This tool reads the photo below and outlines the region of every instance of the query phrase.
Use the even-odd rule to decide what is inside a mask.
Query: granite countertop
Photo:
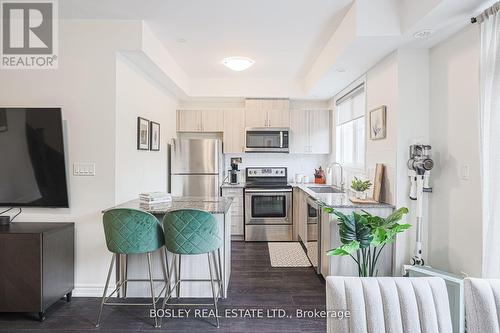
[[[182,209],[197,209],[206,211],[212,214],[224,214],[228,212],[233,199],[229,197],[193,197],[185,196],[183,197],[173,197],[172,202],[159,204],[151,206],[141,204],[138,199],[132,200],[110,208],[103,210],[103,212],[117,208],[127,208],[143,210],[150,213],[159,215],[164,214],[170,211]]]
[[[389,204],[383,203],[363,203],[365,204],[354,203],[349,200],[349,193],[317,193],[313,191],[308,188],[309,187],[330,186],[328,185],[317,184],[313,183],[305,184],[290,183],[294,187],[298,187],[307,194],[322,205],[326,207],[335,208],[394,208],[394,206]]]

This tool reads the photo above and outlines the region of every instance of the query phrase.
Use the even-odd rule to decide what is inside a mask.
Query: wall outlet
[[[73,175],[76,176],[95,176],[95,163],[74,163],[73,166]]]

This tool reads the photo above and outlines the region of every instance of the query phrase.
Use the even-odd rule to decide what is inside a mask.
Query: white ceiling
[[[144,20],[157,38],[190,81],[190,91],[184,91],[188,96],[205,97],[238,97],[253,96],[270,97],[329,98],[371,67],[384,56],[398,47],[429,47],[466,25],[470,14],[494,0],[355,0],[219,0],[60,0],[60,18]],[[253,58],[256,62],[248,71],[234,72],[222,66],[221,59],[230,56],[245,56]],[[433,29],[437,32],[430,39],[423,42],[413,39],[413,33],[421,29]]]
[[[294,78],[304,76],[311,62],[320,52],[324,44],[340,22],[351,0],[301,0],[297,1],[283,0],[218,0],[214,1],[198,0],[64,0],[60,2],[60,15],[64,18],[143,19],[147,21],[151,29],[164,44],[177,63],[191,78],[220,78],[229,77],[248,78],[279,77]],[[256,64],[248,70],[240,73],[233,72],[222,65],[220,60],[229,56],[246,56],[255,60]],[[184,38],[184,43],[177,42]]]

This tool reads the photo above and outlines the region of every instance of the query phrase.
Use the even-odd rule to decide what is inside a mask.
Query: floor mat
[[[299,242],[269,242],[268,245],[269,252],[271,264],[272,267],[307,267],[311,266],[310,262],[305,253],[302,247]]]

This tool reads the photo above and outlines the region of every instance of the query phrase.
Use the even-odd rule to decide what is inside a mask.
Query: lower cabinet
[[[297,217],[296,221],[297,231],[297,236],[298,240],[303,242],[305,245],[308,241],[307,232],[307,213],[308,215],[307,208],[307,194],[298,188],[296,188],[297,192],[296,199],[294,197],[294,207],[297,211],[297,215],[293,215]]]
[[[69,302],[74,285],[74,223],[33,223],[23,222],[21,223],[12,223],[8,226],[0,226],[0,312],[33,312],[38,314],[40,321],[44,319],[46,309],[65,295]]]
[[[326,275],[341,276],[358,276],[358,271],[356,263],[348,256],[325,256],[325,265],[324,267]],[[328,220],[327,217],[323,217],[324,220],[329,222],[322,224],[322,233],[324,236],[322,250],[324,252],[342,245],[339,234],[339,227],[337,217],[330,213]],[[378,276],[393,276],[393,263],[394,243],[386,245],[378,260]],[[371,214],[385,218],[393,212],[393,209],[390,205],[385,207],[375,208],[363,208],[363,210]],[[337,208],[336,210],[346,215],[352,214],[353,210],[358,211],[362,208]]]
[[[244,226],[243,191],[243,187],[222,187],[222,197],[233,197],[233,202],[230,209],[231,221],[232,221],[231,228],[231,236],[244,236]]]

